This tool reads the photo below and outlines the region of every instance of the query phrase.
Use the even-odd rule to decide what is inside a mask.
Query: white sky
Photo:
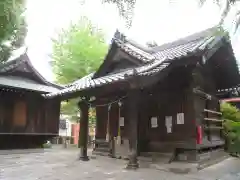
[[[132,28],[129,30],[124,29],[124,21],[118,16],[118,12],[115,6],[106,4],[102,5],[100,0],[87,0],[85,5],[83,6],[80,0],[27,0],[27,10],[28,34],[26,42],[29,48],[29,55],[34,65],[39,71],[44,76],[49,80],[53,80],[53,76],[48,62],[52,47],[51,38],[54,37],[59,29],[67,27],[71,21],[76,21],[79,17],[84,15],[88,16],[91,20],[105,31],[108,39],[111,39],[117,27],[118,28],[131,38],[140,43],[144,44],[150,40],[154,40],[159,44],[175,40],[179,38],[212,26],[218,22],[219,18],[219,10],[217,6],[212,4],[206,4],[200,11],[195,0],[188,0],[181,1],[172,0],[170,5],[167,0],[138,0],[136,5]],[[234,38],[234,44],[240,45],[240,37]],[[235,54],[240,57],[240,54]]]

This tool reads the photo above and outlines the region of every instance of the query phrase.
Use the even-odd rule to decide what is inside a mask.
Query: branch
[[[220,20],[219,25],[222,25],[230,9],[230,4],[232,3],[228,0],[224,0],[224,5],[222,9],[221,16]]]

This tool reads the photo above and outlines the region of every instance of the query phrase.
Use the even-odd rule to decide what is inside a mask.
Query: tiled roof
[[[185,44],[180,45],[173,47],[162,50],[155,53],[154,54],[155,57],[159,59],[162,59],[164,57],[168,59],[168,60],[172,60],[176,58],[180,58],[186,56],[190,53],[195,52],[198,48],[200,46],[207,40],[204,39],[199,39],[201,40],[192,41]]]
[[[18,58],[14,59],[16,60],[7,61],[1,64],[0,67],[0,73],[3,73],[13,69],[17,67],[25,61],[25,54],[20,55]]]
[[[44,93],[51,93],[60,90],[54,87],[44,85],[36,83],[37,82],[28,79],[14,76],[0,76],[0,87],[4,87],[15,88],[28,90],[32,91],[36,91]]]
[[[160,60],[164,59],[171,60],[180,58],[188,55],[191,53],[196,53],[197,51],[201,51],[205,49],[208,45],[209,44],[217,38],[216,32],[218,29],[218,27],[213,27],[187,37],[178,40],[170,43],[163,44],[163,45],[151,48],[146,48],[139,45],[132,41],[125,38],[117,39],[119,38],[114,37],[113,40],[123,51],[136,58],[142,61],[147,62],[151,62],[155,60]]]
[[[125,52],[130,55],[138,59],[139,60],[146,62],[152,61],[156,59],[156,57],[149,53],[141,49],[134,46],[130,43],[125,43],[118,39],[114,39],[114,41],[117,45],[119,47]]]
[[[225,92],[223,93],[228,92],[235,91],[240,89],[240,84],[234,87],[225,89],[220,89],[216,91],[219,93]]]
[[[42,83],[38,85],[42,85],[49,86],[50,88],[52,87],[56,89],[63,89],[63,87],[54,83],[48,81],[35,69],[30,60],[27,54],[27,50],[26,48],[25,52],[18,57],[9,61],[7,61],[1,64],[0,67],[0,75],[4,76],[7,72],[10,72],[17,68],[21,65],[25,63],[30,67],[30,71],[33,75],[34,76],[38,78]],[[37,84],[36,81],[35,83]]]
[[[65,86],[67,88],[78,84],[85,83],[83,82],[87,81],[91,80],[94,75],[94,73],[91,73],[85,76],[80,79],[77,80],[72,83]]]
[[[126,80],[134,76],[150,76],[168,67],[173,62],[172,60],[187,56],[191,53],[193,54],[199,51],[202,51],[206,49],[210,43],[216,39],[216,27],[214,27],[179,40],[177,41],[152,48],[142,48],[141,46],[134,44],[131,40],[126,40],[125,36],[119,35],[119,31],[113,39],[113,43],[115,42],[123,51],[141,61],[146,62],[140,67],[130,69],[126,69],[121,72],[116,73],[93,79],[91,74],[79,80],[68,86],[64,89],[60,91],[52,93],[46,95],[46,97],[52,97],[59,96],[96,87],[112,83]]]
[[[45,97],[53,97],[61,95],[69,94],[74,92],[81,91],[91,88],[103,86],[104,85],[122,81],[124,81],[131,78],[135,76],[148,76],[158,72],[166,68],[170,63],[164,62],[153,62],[155,63],[150,63],[144,66],[139,67],[134,69],[125,70],[121,72],[116,73],[93,79],[89,75],[82,78],[76,82],[64,89],[56,92],[50,93],[45,95]]]

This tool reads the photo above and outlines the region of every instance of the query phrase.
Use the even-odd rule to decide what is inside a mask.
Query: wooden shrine
[[[58,136],[58,129],[60,110],[60,100],[56,99],[44,99],[43,94],[54,92],[63,88],[50,82],[49,82],[40,75],[32,65],[27,55],[27,51],[15,59],[10,60],[0,65],[0,149],[27,148],[38,148],[47,140],[55,136]]]
[[[47,94],[45,97],[49,99],[61,98],[61,100],[77,97],[82,97],[78,105],[81,111],[80,128],[80,140],[81,154],[80,159],[84,160],[88,160],[87,153],[87,144],[88,110],[90,106],[96,108],[97,123],[96,124],[96,139],[94,151],[97,155],[98,153],[107,154],[113,157],[120,156],[125,156],[128,152],[128,168],[138,168],[137,156],[145,156],[158,153],[170,153],[169,162],[174,160],[189,161],[197,162],[203,159],[202,153],[223,148],[224,143],[224,139],[221,132],[222,126],[221,114],[219,108],[219,101],[216,95],[217,90],[233,87],[239,83],[239,73],[228,36],[223,35],[219,36],[219,27],[214,27],[185,38],[159,46],[149,48],[143,47],[129,39],[117,31],[113,39],[107,55],[103,63],[96,72],[76,81],[66,88],[57,92]]]

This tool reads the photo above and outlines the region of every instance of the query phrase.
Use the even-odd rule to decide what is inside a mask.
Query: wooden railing
[[[220,136],[222,136],[221,130],[223,129],[223,124],[224,120],[222,119],[221,118],[222,113],[221,112],[213,111],[215,110],[204,109],[204,113],[216,114],[214,115],[218,116],[216,118],[212,118],[208,117],[209,116],[202,118],[207,122],[203,124],[205,124],[203,128],[204,128],[205,132],[206,130],[208,135],[208,140],[211,141],[211,131],[219,131],[220,129]]]
[[[205,112],[216,114],[221,115],[223,114],[220,112],[215,111],[206,109],[204,109],[204,113]]]

